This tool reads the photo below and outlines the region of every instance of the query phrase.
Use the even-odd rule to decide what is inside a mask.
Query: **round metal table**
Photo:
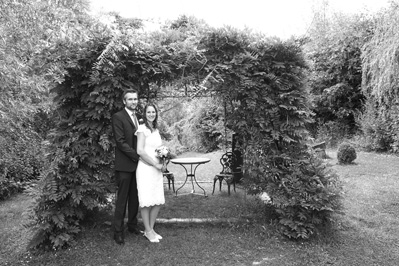
[[[202,195],[202,193],[200,194],[195,192],[194,182],[196,183],[199,188],[203,190],[204,194],[203,194],[206,198],[207,196],[205,191],[198,183],[195,174],[197,169],[199,165],[204,164],[209,162],[211,160],[208,158],[200,158],[190,157],[186,158],[177,158],[169,160],[173,163],[181,165],[185,170],[186,172],[186,178],[182,186],[177,189],[175,193],[177,197],[178,196],[178,192],[181,188],[185,186],[189,177],[191,178],[192,190],[190,193],[183,193],[179,195],[191,194],[195,194]],[[190,173],[186,167],[185,166],[190,166]]]

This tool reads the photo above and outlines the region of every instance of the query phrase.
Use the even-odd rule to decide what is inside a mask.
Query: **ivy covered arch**
[[[268,39],[262,36],[227,28],[220,29],[194,30],[170,27],[154,33],[131,32],[112,36],[98,36],[82,46],[70,48],[73,57],[62,58],[67,62],[64,81],[54,88],[56,108],[55,116],[58,122],[53,135],[49,168],[43,173],[40,195],[33,210],[38,231],[31,246],[50,245],[57,248],[66,245],[80,230],[80,223],[87,211],[106,201],[107,186],[113,174],[113,146],[111,124],[111,115],[123,107],[120,98],[124,89],[137,85],[140,95],[150,99],[157,98],[164,86],[173,85],[177,93],[181,90],[199,95],[204,92],[211,93],[227,103],[227,126],[239,135],[244,149],[244,174],[248,190],[256,192],[267,192],[278,215],[278,229],[289,238],[308,238],[315,232],[318,225],[326,221],[339,206],[340,190],[336,176],[327,172],[326,168],[306,149],[306,126],[311,120],[305,81],[306,65],[299,45],[292,41],[283,42],[277,39]]]

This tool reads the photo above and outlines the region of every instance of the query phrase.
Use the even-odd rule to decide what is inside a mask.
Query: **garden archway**
[[[279,217],[279,229],[284,235],[294,238],[307,238],[315,232],[317,224],[321,223],[338,207],[339,197],[335,176],[330,174],[308,153],[305,143],[306,125],[311,121],[304,76],[306,65],[299,45],[292,41],[284,42],[229,28],[210,30],[197,36],[177,28],[149,34],[135,32],[115,36],[94,38],[83,47],[76,47],[75,58],[69,58],[64,81],[53,89],[59,121],[54,135],[51,163],[44,174],[41,194],[34,209],[36,223],[39,227],[33,245],[49,244],[55,247],[65,246],[79,231],[80,223],[87,211],[94,208],[106,200],[107,185],[113,174],[113,146],[111,124],[111,115],[123,107],[120,98],[124,89],[138,85],[140,94],[152,99],[159,96],[163,87],[172,84],[179,89],[173,93],[192,93],[199,97],[204,91],[227,102],[227,126],[239,135],[245,149],[244,172],[248,187],[255,192],[268,192]]]

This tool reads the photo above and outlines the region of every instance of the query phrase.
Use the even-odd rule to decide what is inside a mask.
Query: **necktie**
[[[138,126],[139,124],[136,116],[135,113],[132,113],[132,119],[134,123],[136,128],[138,128]]]

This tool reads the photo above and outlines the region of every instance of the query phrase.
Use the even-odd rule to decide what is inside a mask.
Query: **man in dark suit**
[[[123,92],[123,97],[124,109],[114,114],[112,118],[112,128],[116,144],[115,153],[115,175],[117,187],[117,192],[113,225],[114,235],[114,239],[117,244],[124,244],[124,219],[126,211],[126,205],[128,205],[128,220],[127,225],[128,231],[135,234],[139,234],[137,219],[138,209],[139,206],[136,179],[136,169],[139,157],[136,151],[137,143],[137,138],[134,132],[137,130],[139,117],[137,117],[135,112],[138,104],[138,94],[136,90],[130,89]]]

